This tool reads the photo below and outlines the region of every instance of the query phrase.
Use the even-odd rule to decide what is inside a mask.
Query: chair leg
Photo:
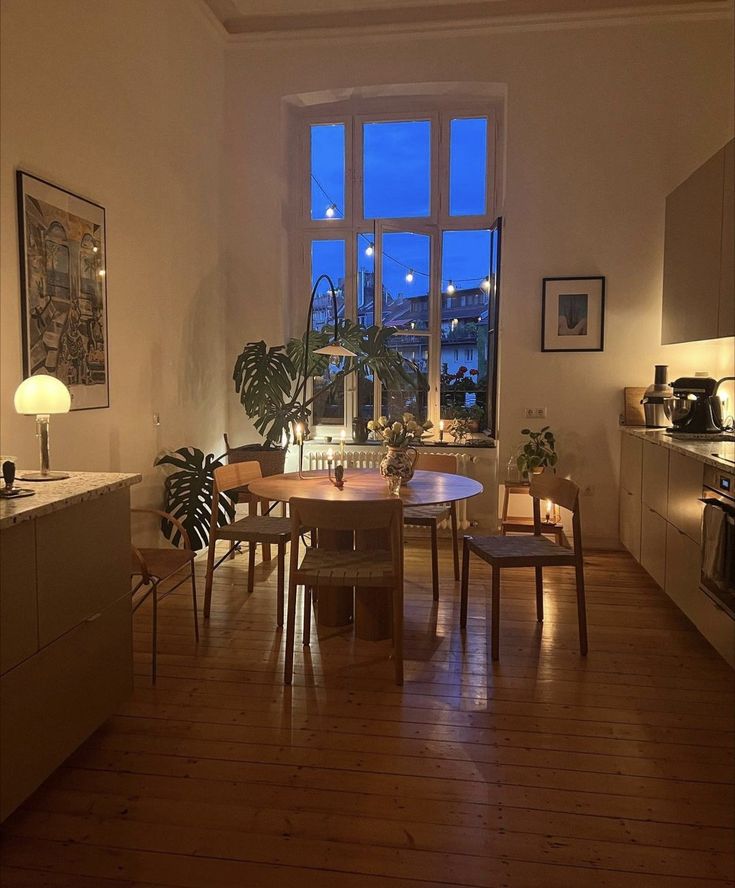
[[[155,684],[157,675],[157,645],[158,611],[158,584],[154,581],[152,593],[152,683]]]
[[[535,574],[536,599],[537,621],[542,623],[544,619],[543,586],[543,571],[542,567],[535,567]]]
[[[403,594],[401,588],[393,588],[392,593],[393,615],[393,651],[395,675],[395,681],[397,685],[402,686],[404,682],[403,667]]]
[[[454,576],[455,581],[460,581],[459,551],[458,522],[457,513],[456,502],[452,500],[450,513],[452,534],[453,554]]]
[[[460,623],[461,629],[466,629],[468,608],[468,591],[470,563],[470,550],[468,541],[464,539],[463,546],[463,556],[462,563],[461,586]]]
[[[584,572],[583,564],[580,560],[575,566],[577,597],[578,620],[579,626],[580,654],[584,656],[588,653],[586,610]]]
[[[285,542],[278,542],[278,549],[277,576],[277,626],[282,629],[284,620],[284,585],[285,563]]]
[[[499,630],[500,608],[500,568],[496,566],[492,566],[492,601],[491,624],[491,654],[493,662],[499,660]]]
[[[208,548],[205,587],[205,594],[203,614],[205,619],[208,619],[210,615],[214,566],[216,543],[216,538],[210,537]]]
[[[431,545],[432,575],[432,581],[433,601],[439,601],[439,579],[438,556],[438,534],[437,521],[433,520],[431,524]]]
[[[248,594],[252,594],[254,590],[254,574],[255,568],[256,544],[252,542],[249,543],[248,562],[248,569],[247,588]]]
[[[192,560],[191,565],[191,574],[192,596],[193,613],[194,621],[195,638],[197,643],[199,642],[198,604],[197,599],[196,583],[194,567],[194,563]]]
[[[297,586],[294,579],[290,578],[288,591],[287,612],[286,647],[285,653],[284,672],[284,685],[292,685],[295,631],[296,593]]]
[[[311,587],[307,585],[304,587],[303,606],[303,645],[308,646],[310,645],[311,620]]]

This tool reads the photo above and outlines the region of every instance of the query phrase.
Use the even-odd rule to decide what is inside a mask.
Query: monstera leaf
[[[379,327],[375,325],[366,328],[348,320],[342,323],[340,333],[342,341],[357,354],[357,372],[362,375],[376,375],[387,388],[413,387],[426,388],[425,376],[415,363],[405,358],[394,348],[390,348],[389,341],[396,332],[396,327]]]
[[[213,453],[205,455],[202,450],[191,447],[182,447],[157,459],[155,466],[172,466],[175,470],[167,476],[165,483],[165,511],[170,513],[186,527],[193,550],[201,550],[208,545],[212,514],[213,486],[213,470],[223,465],[222,458],[215,458]],[[235,506],[230,498],[221,494],[218,501],[218,524],[231,522],[235,514]],[[161,519],[161,530],[164,536],[176,546],[180,544],[181,534],[169,520]]]
[[[327,355],[315,354],[315,350],[327,346],[332,339],[327,331],[310,331],[308,345],[309,352],[306,377],[323,376],[329,364],[331,358]],[[306,350],[306,333],[300,338],[292,338],[286,346],[288,356],[299,374],[303,372],[304,357]]]
[[[237,359],[233,373],[235,388],[246,411],[251,417],[264,412],[263,408],[274,403],[279,404],[288,400],[296,373],[295,367],[284,346],[276,346],[268,348],[265,341],[249,342]]]

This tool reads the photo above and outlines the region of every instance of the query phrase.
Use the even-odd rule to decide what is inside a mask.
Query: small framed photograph
[[[604,351],[604,324],[605,278],[601,276],[586,277],[548,277],[543,279],[542,302],[542,352],[571,351]]]

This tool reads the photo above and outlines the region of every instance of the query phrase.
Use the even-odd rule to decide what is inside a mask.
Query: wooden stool
[[[534,517],[512,516],[508,515],[509,501],[511,495],[523,495],[530,496],[530,482],[506,482],[503,503],[501,519],[501,533],[504,537],[509,533],[534,533]],[[558,545],[568,548],[569,544],[562,523],[548,522],[541,520],[540,525],[542,534],[548,534],[554,536]]]

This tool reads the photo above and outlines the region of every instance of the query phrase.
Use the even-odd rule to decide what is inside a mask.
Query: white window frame
[[[381,324],[382,298],[382,272],[379,247],[383,232],[408,231],[431,235],[431,283],[429,295],[429,331],[428,418],[438,426],[440,407],[441,335],[441,274],[444,231],[492,229],[499,215],[500,147],[498,110],[490,103],[454,101],[430,102],[409,98],[365,109],[360,101],[322,106],[317,111],[296,111],[295,130],[299,161],[293,165],[291,241],[298,248],[291,253],[298,258],[292,268],[297,292],[309,293],[311,289],[311,240],[345,240],[345,317],[357,316],[357,237],[372,228],[375,246],[374,261],[375,283],[375,324]],[[363,218],[363,199],[362,128],[365,123],[396,121],[431,120],[430,216],[372,220]],[[487,140],[486,213],[478,215],[449,216],[450,162],[450,128],[452,118],[484,117],[488,120]],[[310,127],[318,124],[343,124],[345,128],[345,203],[343,219],[311,219]],[[356,376],[352,373],[345,382],[344,425],[348,430],[358,413]],[[381,385],[376,379],[374,393],[374,416],[379,415],[381,403]],[[314,430],[317,435],[334,434],[334,423],[316,425]],[[489,378],[487,397],[492,398],[492,382]]]

